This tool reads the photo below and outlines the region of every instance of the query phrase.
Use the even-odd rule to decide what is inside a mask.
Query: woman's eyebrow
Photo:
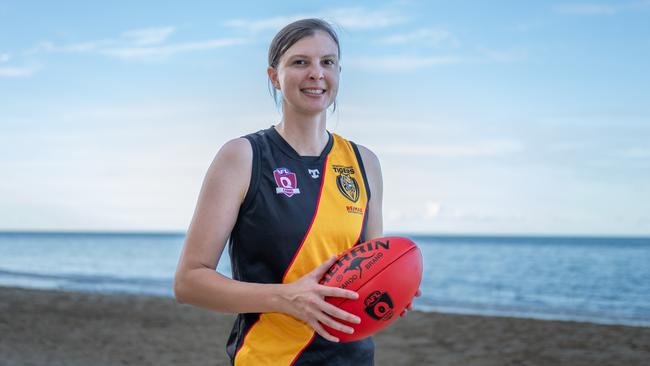
[[[297,54],[299,55],[293,55],[288,59],[299,58],[309,58],[309,56],[305,55]],[[335,54],[329,54],[321,57],[322,58],[335,58],[338,56]]]

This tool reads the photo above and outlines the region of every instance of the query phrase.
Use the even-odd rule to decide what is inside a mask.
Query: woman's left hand
[[[408,304],[406,309],[400,314],[400,317],[405,317],[408,312],[413,310],[413,307],[412,302]],[[416,292],[415,297],[417,297],[421,296],[421,292],[418,288],[417,294]]]

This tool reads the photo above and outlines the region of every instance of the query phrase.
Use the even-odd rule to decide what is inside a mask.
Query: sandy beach
[[[177,303],[171,298],[124,295],[109,295],[10,288],[0,288],[0,365],[228,365],[224,346],[234,317],[230,314],[220,314]],[[588,323],[426,313],[415,311],[375,336],[377,365],[647,365],[650,359],[650,328],[592,324]]]

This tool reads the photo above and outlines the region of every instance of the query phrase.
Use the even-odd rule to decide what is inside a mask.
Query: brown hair
[[[321,19],[313,18],[303,19],[288,24],[277,33],[270,44],[268,56],[268,64],[270,67],[277,68],[280,59],[290,47],[303,38],[312,36],[318,31],[326,32],[336,44],[339,60],[341,56],[341,52],[338,37],[332,26],[327,22]],[[269,78],[269,88],[277,107],[277,92]],[[334,103],[334,111],[336,108],[336,100]]]

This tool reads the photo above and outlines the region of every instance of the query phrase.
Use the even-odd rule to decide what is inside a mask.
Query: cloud
[[[175,27],[169,26],[167,27],[155,27],[130,30],[121,33],[120,37],[111,39],[94,40],[63,45],[57,45],[49,41],[41,42],[31,49],[27,50],[25,54],[57,52],[70,53],[94,53],[130,61],[136,60],[141,61],[154,61],[167,58],[176,54],[181,53],[214,49],[245,43],[248,40],[241,38],[230,38],[212,39],[171,44],[165,44],[171,34],[177,31]]]
[[[398,12],[385,9],[373,10],[368,10],[361,7],[356,7],[352,8],[346,8],[336,9],[327,15],[327,17],[332,19],[336,24],[348,29],[371,29],[382,28],[394,25],[402,24],[408,21],[408,18],[402,15]]]
[[[505,26],[504,29],[508,31],[521,33],[525,33],[535,29],[541,28],[544,24],[540,21],[533,21],[529,22],[523,22],[511,25]]]
[[[638,0],[640,1],[635,1],[629,4],[628,7],[631,9],[635,10],[639,10],[649,9],[650,7],[650,0]]]
[[[506,213],[502,212],[497,212],[489,208],[483,208],[461,209],[458,208],[454,209],[446,209],[438,218],[439,220],[465,222],[473,222],[496,223],[498,222],[511,224],[514,222],[518,222],[525,221],[525,217],[517,212]]]
[[[510,63],[525,60],[528,56],[527,52],[521,49],[501,50],[497,50],[484,47],[478,47],[478,51],[482,54],[481,59],[491,62],[502,63]]]
[[[38,70],[34,67],[0,67],[0,77],[27,77],[31,76]]]
[[[614,6],[606,4],[588,3],[574,3],[572,4],[561,4],[554,6],[554,10],[560,14],[575,15],[583,15],[587,16],[594,15],[612,15],[618,13],[619,9]]]
[[[77,53],[83,53],[94,52],[99,50],[105,47],[116,44],[117,42],[110,40],[99,40],[97,41],[92,41],[84,42],[69,44],[64,46],[58,47],[55,46],[49,50],[55,51]]]
[[[310,18],[322,18],[346,29],[373,29],[382,28],[407,22],[407,18],[396,12],[383,9],[375,10],[369,10],[362,7],[352,7],[350,8],[339,8],[323,12],[296,14],[288,16],[280,16],[254,20],[241,18],[229,20],[223,23],[225,26],[243,29],[249,32],[255,33],[269,30],[276,31],[288,24],[299,19]]]
[[[0,66],[0,78],[6,78],[27,77],[31,76],[37,71],[37,67],[27,67],[5,66]],[[8,53],[0,53],[0,64],[4,64],[8,63],[11,59],[12,55]]]
[[[122,33],[122,37],[130,40],[132,44],[140,46],[150,45],[154,45],[159,44],[163,42],[175,31],[175,27],[160,27],[156,28],[149,28],[127,31]]]
[[[459,56],[455,55],[433,56],[393,55],[375,56],[377,57],[362,56],[358,57],[352,56],[345,62],[345,66],[365,71],[377,71],[396,72],[411,71],[419,69],[437,66],[462,64],[465,63],[510,63],[521,61],[527,59],[528,55],[526,51],[520,49],[506,50],[498,50],[481,47],[477,47],[478,53],[472,56]]]
[[[617,152],[615,155],[617,157],[636,160],[637,159],[641,160],[650,159],[650,149],[641,147],[631,147],[633,148],[628,148]]]
[[[642,11],[650,9],[650,0],[636,0],[638,1],[626,2],[619,2],[614,5],[610,4],[594,3],[574,3],[560,4],[553,7],[553,8],[557,13],[569,15],[589,16],[608,15],[614,15],[620,13],[629,11],[633,12],[638,11]]]
[[[441,157],[447,158],[456,157],[499,156],[520,152],[524,149],[523,144],[517,141],[511,140],[487,140],[477,142],[473,144],[461,145],[444,145],[422,144],[386,144],[379,147],[378,149],[381,153],[395,155]]]
[[[462,64],[467,63],[511,63],[527,59],[528,55],[527,52],[521,49],[501,50],[490,49],[485,47],[477,47],[473,55],[466,56],[450,55],[434,55],[430,56],[414,55],[390,55],[368,56],[352,56],[345,61],[345,66],[365,71],[402,72],[437,66]],[[390,38],[390,42],[406,42],[415,41],[415,37],[411,38],[401,37]],[[449,39],[452,43],[456,41]]]
[[[408,71],[433,66],[457,64],[465,61],[464,59],[456,56],[417,56],[398,55],[394,56],[362,57],[352,57],[346,61],[345,66],[366,70],[391,71]]]
[[[243,29],[254,33],[266,30],[278,30],[287,24],[300,19],[314,17],[314,15],[300,14],[289,16],[281,16],[257,20],[237,19],[229,20],[223,23],[225,26]]]
[[[496,211],[496,208],[468,207],[449,207],[449,205],[443,205],[439,202],[433,201],[428,201],[423,205],[419,204],[415,204],[406,210],[392,207],[386,208],[385,216],[388,225],[392,224],[401,227],[406,223],[412,224],[417,223],[427,223],[438,222],[453,223],[451,222],[464,223],[468,222],[477,223],[504,223],[523,222],[527,218],[517,212],[502,212]],[[403,204],[408,207],[408,204]]]
[[[139,48],[159,45],[168,39],[171,34],[175,32],[176,28],[171,26],[166,27],[154,27],[131,30],[122,32],[119,38],[87,41],[69,44],[61,46],[57,46],[51,42],[43,42],[38,45],[32,50],[38,52],[68,52],[77,53],[98,52],[106,54],[112,54],[109,52],[104,52],[108,49],[119,48]]]
[[[48,52],[52,52],[56,50],[56,47],[53,42],[47,41],[41,41],[35,46],[24,51],[25,56],[26,55],[31,55],[35,54]]]
[[[216,39],[197,42],[191,42],[181,43],[163,46],[149,47],[134,47],[108,48],[100,50],[100,53],[110,56],[116,57],[125,60],[154,60],[166,58],[176,54],[185,52],[207,50],[245,43],[246,40],[239,38],[227,38],[223,39]]]
[[[445,30],[438,30],[424,28],[406,33],[396,34],[379,39],[379,43],[390,45],[394,45],[412,43],[416,43],[420,45],[438,46],[444,43],[447,43],[454,47],[458,47],[460,42],[449,32]]]
[[[440,214],[441,208],[441,204],[438,202],[431,201],[426,203],[425,208],[425,212],[424,217],[429,219],[434,218]]]

